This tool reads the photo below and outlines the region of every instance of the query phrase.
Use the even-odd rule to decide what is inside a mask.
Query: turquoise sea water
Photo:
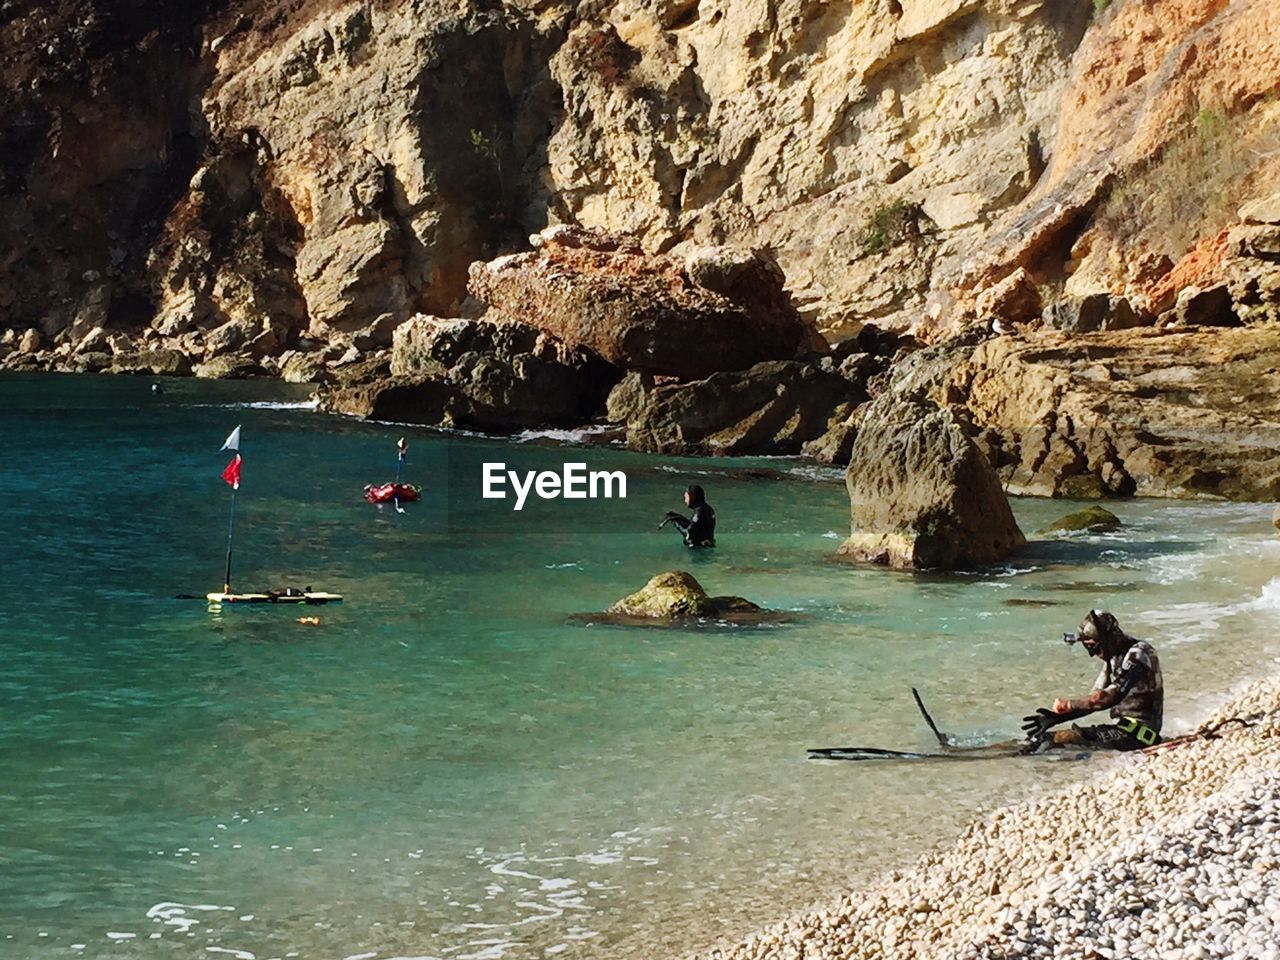
[[[1070,764],[1041,759],[926,765],[806,762],[804,747],[856,743],[911,749],[931,745],[908,692],[916,684],[942,726],[976,740],[1014,735],[1023,712],[1088,689],[1095,671],[1082,653],[1057,641],[1092,606],[1106,606],[1163,653],[1169,730],[1187,727],[1228,688],[1272,668],[1280,650],[1280,546],[1266,505],[1123,502],[1124,532],[1033,546],[995,572],[949,577],[899,575],[826,563],[848,524],[844,488],[829,475],[790,461],[694,461],[530,442],[501,442],[323,417],[304,407],[305,392],[274,385],[169,382],[159,398],[138,378],[7,377],[0,379],[0,526],[6,539],[0,586],[0,957],[485,958],[661,956],[739,934],[911,858],[992,804],[1087,775],[1112,759]],[[600,609],[664,569],[690,569],[712,592],[735,593],[797,614],[793,624],[747,629],[638,630],[573,624],[570,614]],[[346,594],[342,607],[210,610],[203,601],[172,599],[221,587],[228,501],[218,446],[242,422],[245,462],[237,519],[235,584],[247,588],[305,584]],[[567,460],[628,473],[628,499],[512,505],[480,498],[481,463],[554,470]],[[658,522],[688,482],[702,482],[720,517],[718,550],[693,557]],[[427,484],[428,497],[402,514],[361,501],[363,484],[390,478],[399,434],[411,440],[407,479]],[[1071,504],[1020,500],[1014,510],[1027,531],[1066,511]]]

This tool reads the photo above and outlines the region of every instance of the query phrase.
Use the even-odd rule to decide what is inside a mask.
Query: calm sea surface
[[[1033,545],[1006,566],[980,575],[928,578],[827,564],[847,526],[847,497],[834,476],[791,461],[693,461],[533,441],[501,442],[325,417],[306,408],[306,393],[276,385],[170,382],[157,398],[144,378],[0,377],[0,532],[0,958],[445,958],[650,957],[680,952],[747,931],[913,857],[989,806],[1089,775],[1111,759],[1077,763],[1036,758],[959,764],[842,764],[805,761],[806,745],[930,746],[908,690],[917,685],[941,726],[975,741],[1013,735],[1030,709],[1089,689],[1095,671],[1082,653],[1058,641],[1091,606],[1106,606],[1163,655],[1169,731],[1185,729],[1233,685],[1273,669],[1280,650],[1280,546],[1266,505],[1121,502],[1122,533]],[[738,594],[797,614],[793,624],[749,629],[619,629],[573,623],[669,569],[689,569],[711,592]],[[341,607],[210,610],[204,601],[174,599],[221,587],[229,500],[219,445],[242,422],[245,470],[238,503],[234,582],[238,587],[311,586],[346,594]],[[556,471],[567,460],[627,473],[627,499],[513,503],[481,499],[481,464]],[[689,482],[702,482],[720,517],[718,550],[694,557],[658,522]],[[406,479],[426,484],[427,496],[402,514],[362,502],[363,484],[391,478],[400,434],[411,443]],[[1027,532],[1072,508],[1064,502],[1016,501],[1015,512]]]

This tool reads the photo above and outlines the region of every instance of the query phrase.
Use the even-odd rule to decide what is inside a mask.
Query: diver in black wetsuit
[[[682,534],[688,547],[714,547],[716,518],[715,511],[706,501],[703,489],[698,485],[690,485],[684,492],[684,503],[693,510],[692,516],[687,518],[680,514],[669,511],[663,524],[672,523]]]

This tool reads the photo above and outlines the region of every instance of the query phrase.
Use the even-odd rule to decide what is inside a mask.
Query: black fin
[[[923,703],[917,689],[912,686],[911,691],[917,705],[925,721],[935,736],[940,746],[945,747],[952,746],[950,738],[940,731]]]

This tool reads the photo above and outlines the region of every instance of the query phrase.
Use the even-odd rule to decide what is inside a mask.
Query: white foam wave
[[[146,918],[173,927],[179,933],[186,933],[193,927],[199,924],[198,920],[188,915],[188,911],[203,912],[234,911],[234,907],[209,904],[185,904],[177,902],[160,902],[147,909]]]
[[[807,464],[788,469],[786,474],[802,479],[827,483],[843,483],[845,479],[845,472],[842,468],[826,466],[817,464]]]
[[[602,439],[610,439],[619,432],[617,427],[596,425],[573,429],[530,429],[514,435],[510,438],[517,443],[524,443],[540,440],[550,440],[571,445],[582,445],[596,442]]]
[[[1246,604],[1247,609],[1252,610],[1280,613],[1280,578],[1273,578],[1261,588],[1260,595]]]
[[[319,402],[318,398],[312,398],[305,401],[255,401],[228,405],[232,406],[253,409],[284,410],[314,410],[318,408]]]
[[[235,409],[295,410],[314,410],[318,408],[319,399],[314,397],[303,401],[248,401],[221,403],[195,404],[187,405],[192,408]]]
[[[1162,607],[1145,611],[1141,616],[1146,623],[1161,626],[1168,630],[1168,637],[1164,642],[1175,645],[1202,641],[1212,636],[1226,619],[1246,613],[1259,613],[1280,615],[1280,578],[1272,578],[1255,597],[1239,601],[1219,603],[1201,601],[1166,605]]]

